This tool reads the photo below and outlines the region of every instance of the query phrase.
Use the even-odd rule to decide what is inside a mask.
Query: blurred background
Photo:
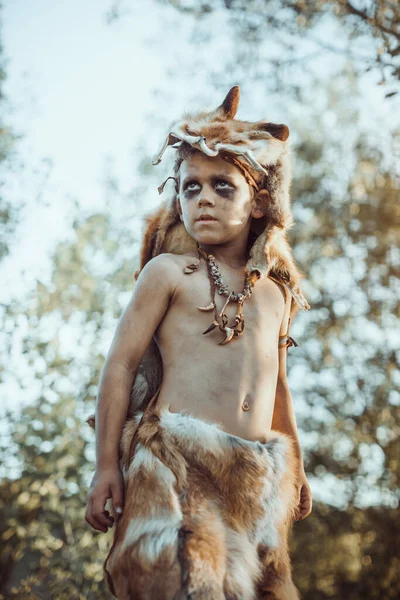
[[[298,265],[305,275],[303,290],[313,310],[297,314],[290,332],[300,345],[288,351],[288,373],[307,473],[313,494],[313,511],[307,519],[294,525],[291,542],[294,581],[307,600],[400,598],[399,472],[400,384],[399,360],[400,54],[400,9],[396,0],[92,0],[67,2],[10,0],[0,4],[0,398],[0,599],[109,599],[101,568],[112,539],[112,530],[105,534],[92,531],[84,520],[87,491],[94,472],[94,433],[84,421],[94,409],[99,375],[118,320],[132,292],[144,216],[161,202],[156,189],[172,169],[172,152],[155,168],[150,161],[163,141],[169,124],[185,110],[217,107],[234,84],[242,86],[238,119],[265,119],[289,125],[295,161],[292,200],[295,225],[289,235]]]

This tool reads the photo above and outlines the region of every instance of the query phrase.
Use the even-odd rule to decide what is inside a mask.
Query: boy
[[[257,598],[298,599],[299,595],[292,581],[287,539],[292,520],[306,517],[311,511],[311,492],[305,476],[286,376],[286,351],[295,341],[289,335],[289,323],[298,307],[310,309],[298,285],[299,277],[284,231],[293,224],[289,200],[290,170],[287,126],[261,122],[256,123],[234,120],[239,100],[239,87],[233,87],[217,110],[186,116],[174,125],[154,163],[159,163],[166,146],[179,143],[175,172],[175,197],[148,220],[137,281],[132,297],[119,324],[102,373],[96,411],[96,469],[88,499],[86,522],[104,533],[116,521],[114,541],[104,566],[110,590],[118,599],[175,599],[252,600]],[[107,498],[112,498],[114,518],[104,509]]]

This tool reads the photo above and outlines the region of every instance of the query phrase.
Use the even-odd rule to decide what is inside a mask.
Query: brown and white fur
[[[147,411],[126,422],[121,441],[121,466],[125,481],[125,503],[123,515],[117,520],[114,541],[104,566],[110,590],[120,600],[263,600],[299,600],[299,594],[292,581],[287,539],[294,517],[297,499],[294,483],[297,476],[291,438],[279,432],[270,432],[263,442],[251,442],[224,432],[218,425],[193,417],[185,412],[174,413],[149,406]]]

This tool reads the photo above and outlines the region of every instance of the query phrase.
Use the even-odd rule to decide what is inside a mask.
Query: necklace
[[[203,257],[206,261],[208,266],[209,272],[220,295],[228,296],[233,301],[243,303],[244,299],[251,296],[252,291],[252,287],[249,281],[245,277],[245,283],[244,288],[242,292],[237,294],[233,291],[229,293],[228,287],[223,281],[222,276],[220,272],[214,256],[212,254],[208,254],[199,246],[199,252]]]
[[[227,285],[224,282],[217,263],[214,256],[208,253],[197,243],[199,258],[203,258],[207,264],[207,268],[210,285],[211,297],[211,302],[207,307],[196,306],[200,311],[209,311],[214,310],[214,319],[210,326],[202,334],[209,333],[218,327],[225,334],[225,338],[218,345],[224,345],[231,341],[234,337],[238,337],[243,333],[245,325],[243,313],[243,305],[246,299],[250,297],[252,293],[254,284],[246,274],[243,291],[236,294],[234,291],[229,292]],[[229,321],[228,317],[224,311],[231,300],[239,303],[233,324],[229,325]],[[218,288],[218,294],[228,297],[219,313],[215,301],[215,292]],[[199,268],[200,261],[199,260],[185,268],[185,273],[191,273]]]

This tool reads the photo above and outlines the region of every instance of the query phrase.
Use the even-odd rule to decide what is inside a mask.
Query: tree
[[[2,109],[0,116],[0,229],[1,233],[0,240],[0,261],[9,253],[9,243],[15,230],[18,218],[19,208],[11,203],[4,195],[4,190],[6,179],[13,167],[15,159],[14,148],[19,136],[8,127],[5,121],[6,114],[6,110],[8,102],[3,91],[6,76],[5,69],[5,60],[3,56],[3,50],[0,36],[0,105]]]
[[[239,51],[251,56],[251,61],[259,62],[259,52],[254,52],[266,35],[273,36],[280,46],[280,55],[277,59],[269,58],[273,65],[272,73],[288,64],[306,68],[308,63],[323,52],[334,55],[345,55],[354,65],[358,65],[359,73],[373,69],[380,73],[381,84],[398,82],[400,78],[400,6],[391,0],[366,0],[362,2],[355,0],[227,0],[221,2],[214,0],[157,0],[162,3],[167,2],[179,11],[191,14],[198,19],[208,16],[221,9],[221,3],[225,7],[226,15],[236,29]],[[349,44],[345,49],[334,43],[329,43],[316,33],[316,27],[328,14],[341,23],[348,34]],[[304,38],[315,43],[316,49],[304,56],[298,54],[298,38]],[[363,40],[365,36],[374,47],[374,53],[365,52],[365,48],[353,50],[355,43]],[[121,11],[121,2],[115,2],[110,12],[116,19]],[[397,91],[388,91],[388,96],[394,95]]]
[[[97,390],[97,380],[106,354],[102,338],[114,326],[121,310],[120,295],[133,287],[134,261],[119,256],[119,248],[131,247],[135,240],[128,228],[115,228],[110,217],[104,214],[96,214],[78,220],[74,222],[75,242],[61,242],[55,250],[53,272],[50,286],[40,282],[26,303],[9,307],[9,318],[24,318],[32,325],[22,342],[35,382],[40,390],[36,400],[24,408],[18,421],[9,414],[13,442],[16,447],[20,473],[12,482],[5,477],[0,484],[0,537],[2,541],[0,556],[1,572],[0,589],[7,598],[78,598],[109,598],[103,582],[102,564],[113,532],[103,535],[92,532],[84,520],[88,484],[93,467],[93,432],[85,422],[86,417],[92,412]],[[74,331],[77,336],[68,349],[64,347],[63,336]],[[92,263],[95,257],[102,271],[94,274]]]

